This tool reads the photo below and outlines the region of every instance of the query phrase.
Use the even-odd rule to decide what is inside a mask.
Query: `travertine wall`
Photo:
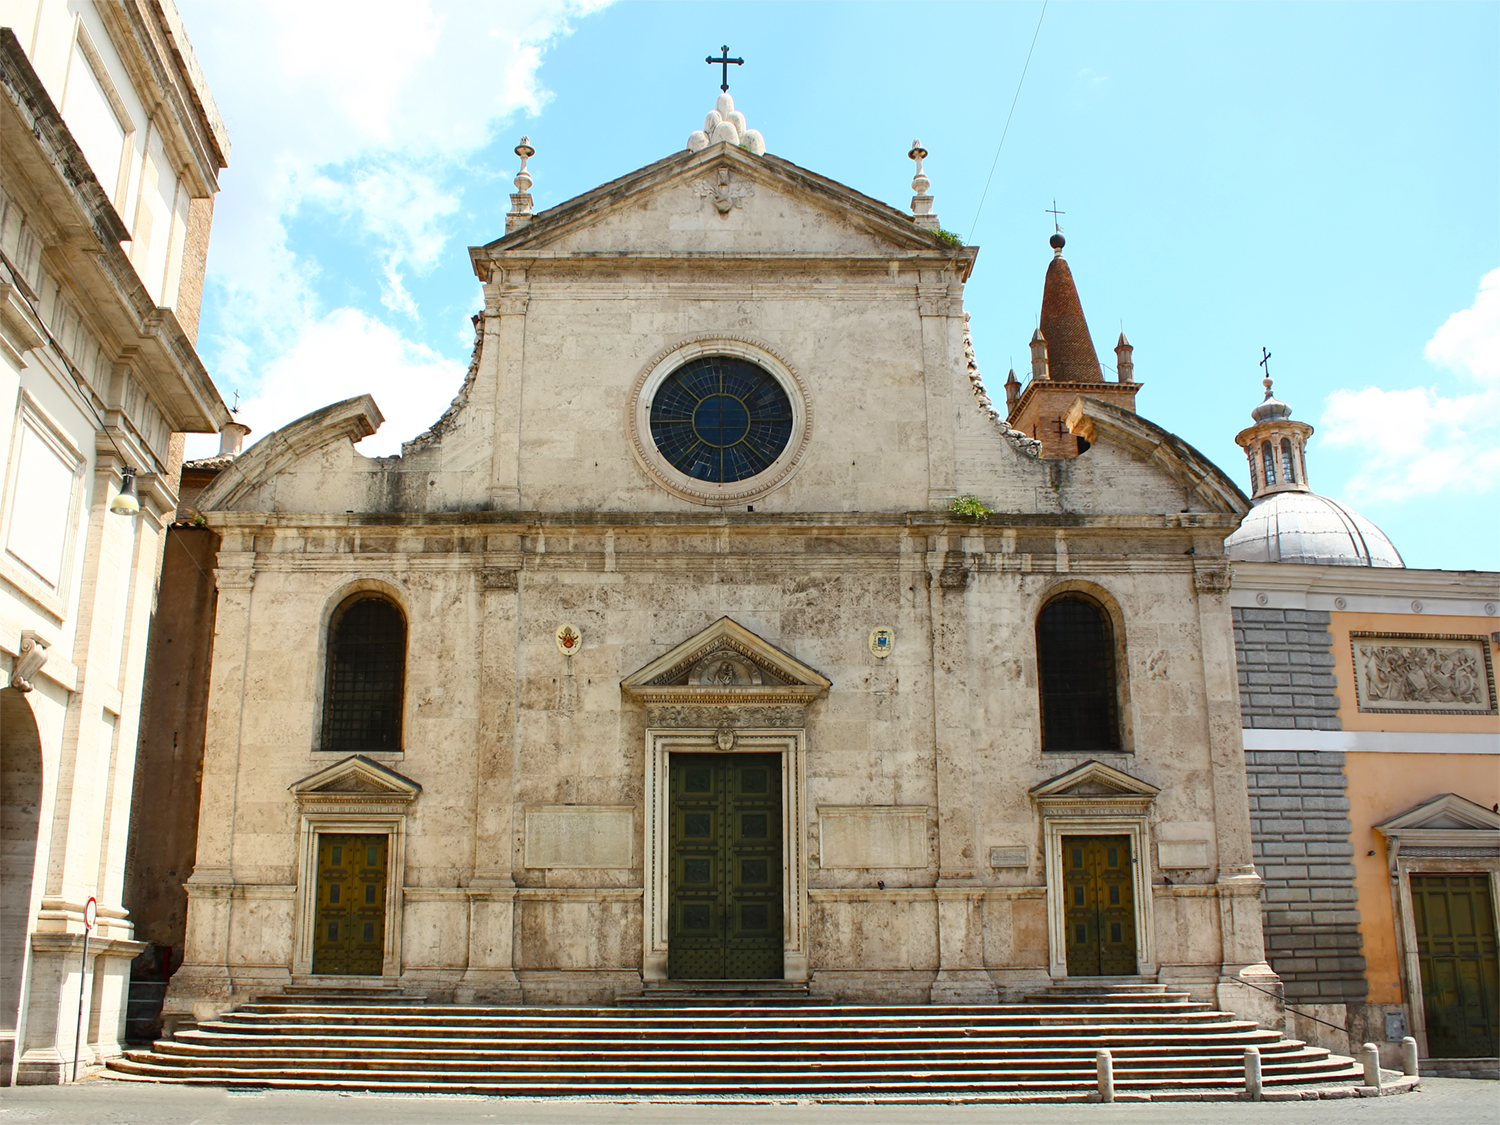
[[[650,778],[648,710],[621,682],[725,618],[832,682],[777,708],[716,701],[679,727],[797,731],[798,774],[788,805],[788,849],[806,932],[787,936],[815,990],[843,996],[981,1001],[1042,984],[1059,970],[1061,899],[1047,888],[1045,816],[1029,790],[1084,763],[1040,750],[1034,620],[1048,596],[1074,589],[1098,598],[1115,621],[1124,752],[1099,756],[1114,771],[1051,795],[1058,824],[1116,811],[1140,830],[1141,970],[1233,1004],[1240,974],[1264,971],[1221,540],[1237,522],[1244,498],[1189,448],[1143,420],[1080,405],[1093,448],[1061,466],[982,413],[965,368],[962,288],[974,251],[946,246],[882,205],[780,160],[719,146],[645,167],[470,253],[486,288],[479,352],[453,410],[399,459],[365,460],[349,444],[380,420],[368,399],[339,403],[265,438],[228,467],[198,501],[223,544],[197,864],[190,886],[188,961],[173,982],[168,1010],[193,1017],[307,972],[308,834],[360,800],[379,807],[401,844],[386,971],[437,995],[579,1002],[637,988],[653,968]],[[800,463],[776,488],[730,504],[688,500],[630,440],[642,382],[682,348],[704,346],[759,354],[802,404],[808,437]],[[368,756],[407,779],[384,797],[326,794],[303,782],[339,759],[317,750],[327,621],[340,600],[359,589],[385,592],[409,620],[404,751]],[[593,808],[615,833],[631,810],[632,838],[614,867],[549,863],[538,826],[528,867],[527,818]],[[820,808],[901,823],[831,841],[825,867]],[[979,523],[944,511],[956,492],[974,492],[1001,513]],[[722,214],[701,188],[719,172],[740,192]],[[582,634],[575,655],[558,651],[563,623]],[[889,656],[870,652],[874,628],[894,632]]]

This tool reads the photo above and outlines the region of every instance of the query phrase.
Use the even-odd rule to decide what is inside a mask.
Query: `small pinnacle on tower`
[[[535,154],[535,150],[529,143],[529,136],[523,136],[513,151],[521,158],[521,166],[513,181],[517,191],[510,196],[512,205],[511,211],[506,215],[506,232],[510,232],[528,224],[532,218],[533,198],[530,192],[533,181],[527,166],[528,159]]]
[[[1122,329],[1115,350],[1117,361],[1116,367],[1118,381],[1122,383],[1129,383],[1134,381],[1133,374],[1133,348]]]
[[[933,213],[934,197],[928,193],[930,182],[923,169],[923,161],[929,153],[917,138],[907,156],[916,162],[916,169],[912,184],[914,195],[912,201],[912,212],[914,224],[924,229],[935,230],[940,229],[940,223],[937,215]]]

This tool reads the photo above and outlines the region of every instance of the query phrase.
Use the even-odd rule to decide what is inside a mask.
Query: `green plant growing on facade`
[[[961,516],[975,518],[982,518],[993,514],[994,510],[988,506],[980,499],[972,495],[963,495],[955,498],[950,504],[949,509],[950,513]]]
[[[938,229],[933,232],[940,240],[949,245],[955,247],[964,245],[964,241],[961,235],[945,229]]]

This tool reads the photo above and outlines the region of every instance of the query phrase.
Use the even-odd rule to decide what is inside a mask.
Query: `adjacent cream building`
[[[910,214],[770,154],[726,97],[686,148],[545,212],[532,214],[527,142],[505,235],[470,252],[484,294],[472,364],[448,414],[394,458],[366,459],[353,446],[383,421],[369,396],[333,404],[264,437],[224,468],[196,504],[221,539],[201,811],[183,962],[167,993],[168,1022],[206,1018],[239,1000],[296,983],[386,984],[464,1000],[599,1002],[674,979],[773,978],[849,999],[988,1002],[1054,981],[1109,975],[1166,981],[1239,1011],[1261,1012],[1278,984],[1265,962],[1243,765],[1224,541],[1249,506],[1239,489],[1197,451],[1134,412],[1135,386],[1103,380],[1059,237],[1047,270],[1027,418],[1039,433],[1068,433],[1072,445],[1054,454],[991,408],[970,347],[963,290],[979,251],[940,230],[920,162]],[[1052,394],[1047,340],[1067,354]],[[1043,258],[989,267],[1042,272]]]
[[[229,144],[171,1],[112,3],[0,0],[0,446],[5,454],[0,519],[0,801],[0,1082],[57,1082],[119,1050],[130,961],[142,950],[121,900],[145,649],[165,524],[173,518],[183,431],[214,431],[230,417],[193,348],[213,200]],[[99,911],[84,962],[85,907],[92,899]],[[82,996],[82,1042],[74,1044]]]
[[[1396,546],[1369,520],[1310,488],[1305,445],[1313,430],[1272,394],[1266,379],[1266,396],[1237,440],[1247,453],[1255,507],[1225,545],[1234,564],[1233,611],[1256,861],[1263,878],[1267,952],[1282,982],[1295,1035],[1349,1055],[1366,1041],[1379,1043],[1387,1065],[1397,1065],[1401,1038],[1416,1037],[1425,1072],[1500,1077],[1500,708],[1497,703],[1493,656],[1500,645],[1500,573],[1407,569]]]

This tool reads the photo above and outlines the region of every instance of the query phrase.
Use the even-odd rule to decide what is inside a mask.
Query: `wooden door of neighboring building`
[[[781,757],[775,754],[672,754],[670,762],[671,821],[669,895],[668,976],[675,979],[780,979],[784,971]]]
[[[317,975],[379,975],[383,973],[387,892],[389,836],[385,835],[321,834],[318,838],[318,884],[312,972]]]
[[[1065,903],[1067,972],[1069,976],[1099,976],[1132,975],[1138,971],[1135,928],[1134,885],[1130,836],[1063,836],[1062,841]]]
[[[1500,969],[1498,965],[1494,911],[1488,874],[1411,874],[1410,884],[1429,1056],[1435,1058],[1492,1058],[1500,1056]]]

